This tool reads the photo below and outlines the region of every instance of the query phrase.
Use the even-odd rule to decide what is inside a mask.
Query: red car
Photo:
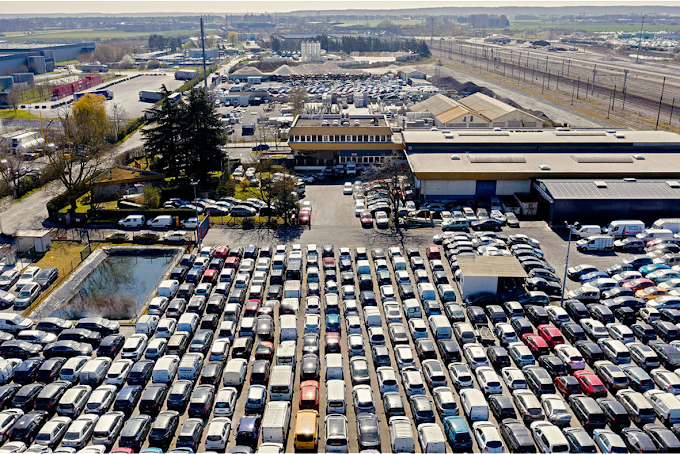
[[[201,280],[202,283],[209,283],[213,285],[214,286],[219,276],[219,271],[218,271],[214,269],[209,269],[205,271]]]
[[[581,387],[581,390],[589,396],[595,398],[607,396],[607,390],[599,377],[591,371],[581,370],[574,372],[574,376],[578,381]]]
[[[525,333],[522,337],[525,343],[535,356],[539,356],[546,355],[550,353],[550,349],[548,345],[544,339],[540,336],[535,334],[529,333]]]
[[[362,211],[360,215],[360,220],[362,227],[368,228],[373,226],[373,218],[370,212],[371,211]]]
[[[623,284],[622,287],[630,288],[631,290],[636,291],[655,285],[654,282],[649,279],[644,278],[635,279],[630,281]]]
[[[340,333],[336,332],[325,332],[325,354],[332,353],[341,353],[340,338]]]
[[[558,328],[551,324],[543,324],[538,326],[538,331],[539,335],[543,338],[550,348],[553,348],[557,345],[564,344],[565,341],[561,333]]]
[[[573,394],[577,394],[582,392],[581,384],[574,376],[568,375],[563,376],[555,377],[555,383],[556,387],[562,394],[565,398]]]
[[[436,246],[426,247],[426,255],[428,259],[428,260],[441,259],[441,253],[439,247]]]
[[[336,269],[336,267],[335,258],[331,257],[325,257],[323,260],[323,268],[324,270],[329,269]]]
[[[246,304],[244,310],[244,317],[251,317],[256,316],[261,302],[261,300],[257,299],[249,299]]]
[[[118,447],[120,448],[116,448],[111,451],[111,454],[134,454],[135,451],[131,448],[123,447]]]
[[[299,220],[300,224],[306,225],[310,223],[311,214],[310,210],[305,209],[300,211],[299,216]]]
[[[237,269],[240,263],[240,258],[236,256],[227,257],[224,267],[227,268]]]
[[[271,361],[274,351],[274,346],[272,342],[264,341],[259,341],[255,349],[255,359],[263,359]]]
[[[300,388],[299,409],[309,409],[319,411],[319,382],[312,380],[308,380],[300,383]]]
[[[226,246],[220,246],[216,248],[214,253],[214,257],[223,259],[227,257],[229,253],[229,246],[224,245]]]

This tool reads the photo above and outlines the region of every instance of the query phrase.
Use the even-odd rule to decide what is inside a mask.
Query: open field
[[[67,41],[94,40],[101,40],[125,38],[148,37],[153,32],[127,32],[115,30],[73,29],[66,29],[62,30],[50,30],[34,32],[32,35],[20,34],[7,35],[2,39],[9,42],[44,42]],[[197,30],[167,30],[169,31],[155,32],[167,36],[185,36],[196,35],[200,32]],[[208,34],[217,32],[215,30],[206,29],[206,33]]]
[[[26,111],[21,110],[17,110],[16,112],[12,109],[4,109],[0,111],[0,119],[17,120],[23,120],[38,119],[39,117]]]

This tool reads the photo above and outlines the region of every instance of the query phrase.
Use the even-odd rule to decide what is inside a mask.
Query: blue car
[[[665,264],[657,263],[653,263],[651,264],[645,265],[639,268],[639,272],[644,276],[646,276],[651,273],[658,270],[663,269],[671,269],[671,267]]]
[[[579,278],[579,282],[583,284],[587,283],[599,278],[607,278],[611,277],[605,272],[601,271],[595,271],[583,275]]]
[[[442,314],[442,310],[441,305],[436,301],[432,300],[428,300],[423,302],[423,305],[426,316],[428,317],[431,315],[440,315]]]
[[[341,332],[340,318],[338,314],[328,314],[325,321],[326,327],[326,332]]]
[[[443,423],[445,434],[453,449],[467,449],[472,448],[472,440],[469,429],[464,418],[459,416],[451,416],[444,418]]]

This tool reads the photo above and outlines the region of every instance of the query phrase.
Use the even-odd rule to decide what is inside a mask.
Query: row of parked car
[[[45,290],[55,283],[59,276],[58,268],[50,267],[43,270],[39,267],[35,266],[30,266],[21,271],[15,269],[4,271],[0,276],[0,308],[7,308],[12,307],[16,310],[23,310],[30,306]],[[14,288],[17,294],[9,292],[13,288]]]

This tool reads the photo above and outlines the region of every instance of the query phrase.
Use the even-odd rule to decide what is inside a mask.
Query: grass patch
[[[19,110],[15,111],[11,109],[0,110],[0,119],[13,120],[28,120],[39,119],[39,117],[35,115],[23,110]]]
[[[68,241],[53,241],[51,248],[35,265],[43,269],[51,267],[56,267],[59,271],[59,276],[65,276],[71,272],[81,261],[80,251],[83,249],[84,245],[80,243]]]

